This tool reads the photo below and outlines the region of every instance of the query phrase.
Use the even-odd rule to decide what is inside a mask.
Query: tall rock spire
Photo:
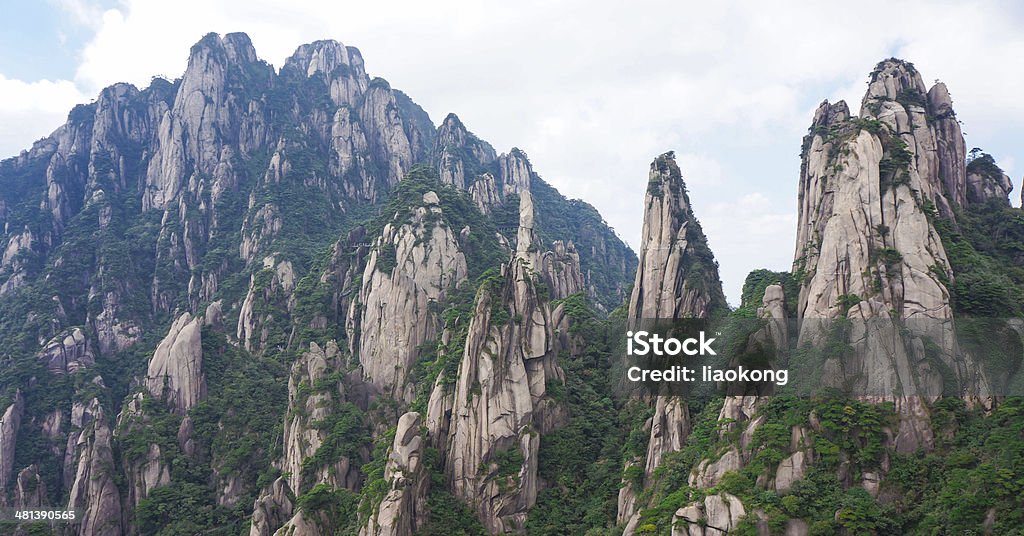
[[[653,319],[704,318],[726,306],[717,265],[702,229],[692,211],[684,182],[672,151],[658,156],[651,165],[645,205],[639,265],[629,307],[629,318],[634,319]]]
[[[902,419],[896,440],[899,451],[910,451],[931,445],[932,435],[922,398],[942,391],[942,378],[926,367],[922,339],[929,338],[940,348],[940,358],[966,390],[985,392],[984,380],[957,347],[953,334],[953,315],[946,283],[954,278],[944,248],[932,218],[954,218],[954,209],[968,203],[962,139],[944,85],[927,92],[919,74],[909,62],[891,59],[881,62],[872,74],[859,118],[850,118],[845,103],[821,103],[803,144],[799,199],[799,218],[793,274],[802,282],[797,314],[801,322],[799,343],[815,343],[827,336],[832,319],[845,317],[855,321],[852,354],[827,357],[825,380],[839,386],[852,387],[857,392],[895,400]]]
[[[727,307],[719,276],[717,263],[707,244],[707,239],[691,208],[684,181],[672,151],[657,157],[651,165],[646,197],[639,264],[629,305],[629,321],[660,319],[707,318]],[[690,416],[686,401],[678,397],[658,397],[655,403],[655,413],[647,425],[650,435],[645,459],[626,462],[630,465],[643,465],[644,481],[649,478],[667,453],[678,451],[685,443],[690,431]],[[631,534],[638,519],[636,498],[639,492],[634,482],[626,482],[619,492],[617,520],[628,523],[626,533]]]

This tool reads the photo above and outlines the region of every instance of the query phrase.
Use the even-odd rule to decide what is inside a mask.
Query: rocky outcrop
[[[48,506],[49,500],[46,485],[39,473],[38,467],[35,463],[19,472],[15,485],[13,507],[21,509],[44,508]]]
[[[125,508],[136,508],[141,500],[149,496],[150,492],[157,487],[169,484],[171,481],[169,461],[164,459],[162,447],[156,443],[150,443],[144,452],[123,452],[122,457],[127,495],[127,499],[124,504]],[[147,427],[152,425],[152,420],[144,409],[144,400],[147,395],[143,393],[136,393],[124,406],[118,418],[114,436],[118,440],[123,440],[130,435],[143,433]]]
[[[289,495],[286,481],[279,477],[256,499],[252,516],[249,536],[272,536],[278,528],[283,526],[291,519],[293,511],[293,503]]]
[[[269,256],[263,259],[262,270],[250,276],[249,289],[240,309],[236,331],[237,339],[246,350],[253,352],[263,352],[270,347],[281,348],[287,345],[288,340],[282,340],[286,336],[283,332],[289,320],[289,313],[293,309],[295,300],[293,294],[297,278],[291,262],[279,259],[275,256]]]
[[[172,325],[168,333],[158,346],[149,364],[145,380],[146,389],[154,396],[166,402],[171,411],[183,416],[205,396],[206,387],[202,367],[203,362],[201,333],[202,329],[202,318],[193,318],[189,313],[184,313]]]
[[[538,296],[534,272],[530,267],[530,234],[521,234],[517,252],[510,263],[504,267],[502,279],[479,290],[475,309],[469,324],[465,347],[451,404],[445,467],[454,494],[472,506],[489,532],[497,533],[523,530],[528,509],[535,503],[538,491],[537,456],[541,436],[563,424],[566,418],[564,409],[547,394],[548,386],[556,382],[564,383],[564,373],[555,360],[561,350],[570,348],[568,322],[562,306],[554,308]],[[438,408],[429,408],[430,416],[447,413]],[[442,394],[431,398],[432,404],[447,400]],[[520,210],[527,210],[529,197],[524,195]]]
[[[455,114],[449,114],[438,128],[434,149],[434,164],[438,171],[442,182],[465,190],[478,180],[488,166],[496,160],[497,156],[493,148],[487,143],[470,133]],[[492,206],[491,201],[497,201],[489,196],[486,203],[483,199],[477,200],[480,208]]]
[[[428,191],[423,197],[423,205],[412,210],[410,215],[399,214],[395,220],[385,226],[368,258],[363,275],[358,307],[354,304],[350,316],[359,323],[350,322],[350,339],[359,343],[352,351],[357,355],[367,382],[379,391],[400,400],[411,401],[414,395],[414,388],[406,383],[407,375],[416,361],[423,343],[434,338],[438,330],[436,313],[432,311],[432,305],[440,304],[467,276],[466,259],[460,248],[458,233],[447,226],[437,195]]]
[[[733,447],[723,453],[718,459],[713,461],[705,459],[698,463],[697,467],[692,471],[688,481],[689,485],[697,489],[705,489],[710,488],[720,483],[724,475],[731,471],[737,471],[742,467],[743,463],[740,452],[737,448]]]
[[[628,320],[633,323],[650,320],[673,320],[687,318],[706,318],[726,307],[716,262],[707,245],[707,240],[691,208],[685,184],[672,152],[658,156],[651,165],[645,204],[639,264],[629,305]],[[666,454],[681,449],[690,433],[690,416],[686,401],[677,397],[655,397],[655,413],[647,424],[650,434],[646,455],[643,461],[644,477],[640,485],[644,486]],[[618,499],[618,520],[634,528],[638,517],[636,496],[643,489],[636,487],[636,482],[624,481]],[[639,464],[641,460],[633,460],[626,463]]]
[[[528,190],[520,193],[519,225],[517,230],[516,255],[528,263],[528,267],[540,274],[553,299],[562,299],[572,294],[584,291],[586,287],[580,268],[580,259],[574,244],[570,242],[554,241],[551,250],[542,251],[543,244],[539,236],[535,207],[532,194]]]
[[[80,511],[78,533],[85,535],[119,536],[122,532],[121,501],[114,473],[115,468],[112,449],[112,434],[105,412],[97,399],[93,398],[88,404],[75,403],[71,420],[72,432],[69,436],[65,460],[65,481],[70,482],[70,493],[67,508]]]
[[[862,100],[860,117],[864,119],[876,119],[888,125],[890,134],[900,139],[913,156],[913,163],[906,172],[911,188],[919,192],[923,199],[931,200],[942,216],[953,218],[953,208],[966,205],[964,140],[946,86],[940,82],[929,91],[914,66],[908,62],[892,58],[879,63],[871,74],[867,92]],[[900,161],[899,152],[890,150],[889,158],[897,157],[894,163]]]
[[[8,502],[6,494],[14,466],[16,442],[24,411],[24,399],[19,389],[15,395],[13,402],[6,408],[0,421],[0,506],[8,506]]]
[[[0,257],[0,277],[5,278],[0,285],[0,297],[24,285],[27,277],[25,257],[32,252],[33,235],[30,229],[26,227],[22,232],[10,236]]]
[[[72,374],[95,363],[95,358],[85,334],[80,328],[74,328],[68,332],[60,334],[47,342],[37,356],[39,360],[45,363],[49,371],[54,374]]]
[[[348,47],[336,41],[322,40],[299,46],[291,57],[287,59],[284,69],[294,69],[306,77],[321,77],[328,85],[328,93],[332,102],[338,106],[353,105],[368,88],[370,80],[365,71],[364,62],[359,50],[353,47]]]
[[[672,536],[724,536],[730,533],[739,526],[740,521],[746,514],[744,507],[738,498],[727,493],[706,496],[702,502],[693,503],[677,510],[673,517]]]
[[[660,464],[665,454],[680,450],[685,444],[690,431],[690,417],[686,401],[677,397],[657,397],[655,403],[655,413],[651,420],[650,433],[644,470],[645,477],[649,477]]]
[[[327,376],[338,368],[339,351],[335,343],[329,342],[323,350],[313,342],[303,356],[293,364],[289,384],[289,415],[294,417],[287,418],[284,433],[284,457],[280,463],[282,472],[288,474],[287,481],[291,490],[297,495],[319,482],[328,483],[337,488],[358,489],[358,461],[342,457],[324,466],[308,468],[304,466],[305,460],[314,455],[323,443],[330,431],[320,429],[316,423],[325,421],[332,413],[334,403],[340,401],[343,395],[339,385],[327,382]]]
[[[1012,181],[995,162],[991,155],[982,152],[976,148],[971,151],[966,170],[966,180],[967,200],[968,204],[984,204],[991,199],[998,200],[1007,205],[1009,204],[1008,197],[1013,188]]]
[[[481,211],[486,214],[491,212],[493,208],[504,203],[511,195],[519,195],[529,190],[534,177],[534,172],[526,154],[518,148],[513,148],[509,153],[498,156],[482,175],[469,186],[469,192]]]
[[[385,469],[385,479],[390,483],[390,488],[377,508],[360,531],[360,536],[411,536],[426,522],[426,494],[429,483],[428,472],[423,466],[423,458],[427,442],[421,435],[421,419],[418,413],[411,412],[403,415],[398,422],[394,440]]]
[[[932,436],[923,399],[942,393],[942,379],[927,363],[920,337],[929,337],[940,349],[939,359],[952,371],[965,395],[986,396],[988,383],[970,357],[960,352],[954,339],[950,294],[943,281],[953,278],[943,245],[928,216],[930,202],[943,217],[953,217],[952,208],[967,203],[966,179],[955,161],[962,162],[962,137],[952,125],[939,129],[935,117],[953,117],[945,87],[935,87],[927,100],[921,78],[911,64],[897,60],[885,60],[874,70],[859,118],[850,119],[844,103],[820,105],[809,134],[804,138],[797,251],[794,270],[803,280],[797,313],[801,321],[799,342],[817,344],[828,334],[829,319],[843,316],[854,320],[850,339],[855,356],[826,362],[825,380],[878,400],[893,398],[902,415],[895,446],[903,453],[931,446]],[[937,157],[936,146],[956,156]]]
[[[158,148],[150,162],[146,174],[143,208],[165,209],[176,199],[180,191],[187,187],[192,173],[212,175],[221,160],[222,148],[229,144],[237,144],[243,155],[265,142],[266,127],[262,115],[235,97],[230,89],[231,82],[241,76],[250,77],[251,90],[259,91],[260,85],[269,83],[273,72],[271,67],[259,61],[246,34],[234,33],[222,37],[210,33],[192,48],[189,60],[172,106],[163,114],[158,129]]]
[[[311,458],[318,454],[332,430],[323,423],[330,423],[337,411],[343,411],[344,393],[340,380],[329,376],[340,370],[339,349],[333,340],[322,349],[314,342],[292,366],[288,385],[289,399],[283,434],[283,457],[273,463],[283,475],[261,492],[255,500],[251,536],[267,536],[285,527],[297,534],[319,534],[326,529],[314,513],[296,511],[293,499],[319,484],[324,484],[332,488],[358,490],[361,483],[359,468],[364,460],[354,459],[344,455],[324,456],[314,462]]]
[[[713,312],[725,306],[717,265],[707,246],[707,240],[691,208],[684,181],[674,158],[674,153],[661,154],[652,164],[645,199],[644,219],[640,249],[640,261],[630,302],[629,319],[659,319],[706,318]]]

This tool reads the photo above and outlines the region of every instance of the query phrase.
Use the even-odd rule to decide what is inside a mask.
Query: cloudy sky
[[[856,112],[871,68],[880,60],[893,55],[914,62],[929,85],[939,78],[949,86],[969,144],[986,149],[1012,177],[1018,191],[1024,166],[1024,93],[1024,8],[1014,2],[873,1],[839,2],[608,2],[595,0],[356,2],[193,0],[154,2],[139,0],[48,0],[36,2],[0,0],[0,156],[12,156],[61,124],[72,104],[91,101],[102,87],[123,80],[144,87],[155,74],[176,79],[184,70],[189,47],[207,32],[247,31],[261,57],[278,67],[299,44],[327,37],[361,49],[370,75],[386,78],[425,108],[436,122],[454,110],[470,129],[502,151],[517,145],[529,154],[536,170],[565,194],[592,202],[628,243],[639,242],[643,195],[650,161],[664,151],[675,150],[696,210],[720,264],[728,298],[736,304],[744,276],[755,267],[789,270],[793,254],[800,141],[820,100],[846,99]]]

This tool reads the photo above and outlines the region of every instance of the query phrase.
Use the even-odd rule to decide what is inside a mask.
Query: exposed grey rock
[[[303,462],[315,454],[332,430],[319,429],[315,424],[329,418],[337,404],[344,396],[341,384],[328,382],[326,377],[340,368],[338,347],[334,341],[329,341],[324,350],[314,343],[292,365],[288,386],[289,399],[283,436],[283,457],[273,463],[283,475],[261,492],[255,503],[251,531],[251,536],[264,536],[281,531],[288,534],[320,534],[329,527],[317,516],[297,511],[290,497],[297,497],[321,483],[333,488],[357,490],[361,483],[359,468],[363,460],[351,460],[345,456],[324,465],[305,467]]]
[[[288,486],[284,478],[279,477],[255,501],[249,536],[271,536],[292,517],[293,505],[288,495]]]
[[[14,464],[17,437],[24,411],[24,399],[20,390],[18,390],[11,405],[7,407],[0,422],[0,506],[8,506],[6,494],[10,481]]]
[[[104,411],[98,400],[94,398],[87,404],[76,403],[72,413],[72,432],[70,436],[65,467],[71,469],[71,478],[65,481],[71,482],[67,508],[78,510],[81,516],[78,533],[84,535],[119,536],[122,532],[121,519],[121,501],[113,471],[115,467],[112,452],[112,434]]]
[[[326,389],[313,389],[338,367],[337,360],[339,356],[338,347],[331,341],[324,350],[314,343],[310,343],[310,348],[293,364],[289,381],[289,409],[284,432],[284,457],[280,463],[282,472],[289,474],[287,481],[291,489],[297,496],[318,483],[327,483],[338,488],[356,489],[359,483],[358,472],[358,462],[342,458],[328,467],[320,467],[311,475],[304,477],[303,462],[317,451],[330,431],[317,429],[313,424],[328,418],[332,411],[332,401],[341,398],[340,386],[327,384]]]
[[[717,308],[725,305],[716,265],[705,265],[706,238],[693,214],[681,173],[674,159],[674,154],[670,152],[660,156],[652,163],[645,201],[644,221],[640,248],[640,261],[630,302],[629,319],[655,319],[704,318]],[[691,281],[699,277],[703,283],[695,288]]]
[[[537,454],[541,435],[563,424],[567,419],[563,409],[546,395],[549,382],[564,382],[564,373],[555,360],[561,348],[568,348],[568,324],[562,306],[552,310],[549,304],[539,300],[530,263],[531,252],[521,249],[504,269],[501,288],[483,288],[478,292],[476,308],[470,322],[453,401],[445,465],[454,494],[474,507],[487,530],[493,533],[523,530],[528,509],[535,503],[537,494]],[[522,459],[519,469],[509,474],[498,473],[498,456]],[[507,313],[511,320],[501,320],[496,311]]]
[[[38,472],[38,467],[35,463],[23,469],[18,475],[15,486],[13,504],[14,508],[22,509],[43,508],[47,507],[49,502],[46,486],[44,481]]]
[[[702,460],[692,471],[688,481],[689,486],[699,489],[706,489],[714,486],[721,482],[722,478],[727,472],[740,470],[742,466],[742,459],[740,453],[736,447],[730,447],[721,457],[714,461],[706,459]]]
[[[428,192],[423,199],[423,206],[416,208],[406,220],[402,214],[397,220],[386,225],[376,242],[365,267],[358,309],[354,306],[349,318],[358,318],[358,323],[350,322],[350,339],[358,342],[357,350],[365,379],[379,391],[410,403],[414,395],[413,387],[406,384],[406,378],[417,358],[423,343],[434,338],[438,330],[436,313],[431,310],[431,304],[441,304],[448,293],[466,279],[468,271],[465,256],[461,251],[457,234],[445,223],[436,193]],[[358,337],[355,332],[356,324],[359,330]]]
[[[33,236],[31,230],[26,227],[21,233],[11,236],[7,242],[0,258],[0,273],[8,272],[7,277],[0,286],[0,296],[24,285],[26,277],[26,267],[22,256],[32,251]]]
[[[183,415],[205,397],[206,388],[202,365],[203,361],[201,336],[202,318],[194,318],[188,313],[184,313],[172,325],[168,333],[158,346],[151,360],[146,374],[145,385],[148,391],[168,404],[173,412]]]
[[[240,257],[249,263],[256,259],[259,252],[265,249],[282,228],[282,218],[276,204],[269,203],[260,207],[251,218],[245,219],[242,229],[242,240],[239,251]]]
[[[673,518],[672,536],[724,536],[730,533],[739,525],[740,521],[746,514],[743,504],[737,497],[727,493],[706,496],[702,502],[693,503],[677,510]]]
[[[363,59],[358,49],[345,46],[337,41],[323,40],[300,46],[286,62],[285,68],[294,68],[308,77],[320,76],[328,83],[330,99],[337,105],[351,105],[357,102],[358,98],[367,90],[370,80],[365,71]]]
[[[494,159],[492,165],[488,166],[489,171],[484,172],[473,182],[469,186],[469,192],[480,209],[485,214],[490,213],[493,208],[504,203],[511,195],[521,195],[525,192],[529,191],[534,175],[532,167],[525,152],[517,148],[513,148],[509,153],[503,154]]]
[[[76,327],[69,331],[61,334],[48,341],[37,356],[38,360],[45,362],[48,370],[55,374],[72,374],[95,363],[95,358],[85,334],[81,329]]]
[[[534,204],[531,192],[527,190],[520,193],[519,224],[517,231],[516,255],[525,260],[529,266],[543,277],[553,299],[562,299],[572,294],[585,290],[585,283],[580,268],[579,254],[571,240],[568,244],[555,240],[550,251],[543,251],[543,244],[538,233]]]
[[[207,306],[204,316],[204,326],[210,327],[218,330],[222,328],[223,318],[223,300],[218,300],[211,303]]]
[[[185,73],[182,78],[172,107],[163,114],[158,129],[158,147],[147,169],[143,208],[166,209],[187,185],[192,171],[212,175],[219,163],[223,145],[236,140],[243,154],[247,154],[249,149],[265,142],[259,134],[266,131],[261,114],[250,114],[230,92],[226,83],[233,73],[241,70],[260,71],[268,82],[272,74],[272,68],[258,61],[249,38],[243,34],[228,34],[222,38],[214,34],[209,34],[193,47]]]
[[[495,151],[490,145],[470,133],[455,114],[449,114],[438,128],[433,152],[436,166],[442,182],[453,185],[460,189],[468,189],[482,173],[482,169],[497,158]],[[490,203],[479,204],[481,208],[494,206]]]
[[[136,508],[142,499],[146,498],[153,489],[170,483],[170,464],[163,459],[161,446],[152,442],[146,452],[133,459],[124,454],[123,462],[127,495],[125,508]],[[151,424],[150,419],[143,408],[144,393],[137,393],[123,406],[113,437],[120,440],[132,434],[144,433],[145,428]]]
[[[685,444],[690,431],[690,420],[689,413],[685,400],[677,397],[657,397],[655,404],[655,413],[652,419],[650,436],[645,467],[645,476],[649,477],[660,464],[665,454],[680,450]]]
[[[692,211],[684,181],[671,151],[657,157],[651,165],[645,205],[639,264],[629,305],[628,319],[632,322],[659,319],[706,318],[714,311],[726,305],[717,268],[700,225]],[[673,397],[658,397],[655,402],[655,412],[650,424],[650,437],[644,464],[646,482],[666,454],[681,449],[690,431],[690,415],[685,400]],[[620,492],[618,520],[634,518],[638,505],[629,492]]]
[[[411,412],[405,414],[399,419],[394,440],[385,469],[385,477],[390,483],[390,489],[360,531],[360,536],[410,536],[426,522],[426,494],[429,481],[427,472],[421,465],[426,443],[420,433],[421,419],[418,413]]]
[[[781,461],[776,471],[775,480],[775,489],[780,493],[788,491],[794,483],[804,478],[811,462],[811,456],[810,451],[798,450]]]
[[[275,256],[268,256],[262,260],[263,269],[250,277],[249,289],[240,309],[236,331],[237,339],[246,350],[253,352],[261,352],[267,349],[273,325],[286,323],[295,300],[293,293],[297,280],[291,261],[280,260]]]

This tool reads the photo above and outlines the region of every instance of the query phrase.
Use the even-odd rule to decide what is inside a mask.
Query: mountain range
[[[1007,202],[1013,185],[990,155],[966,145],[945,84],[926,85],[912,63],[890,57],[874,68],[858,116],[844,102],[820,104],[801,146],[797,239],[792,272],[752,271],[738,308],[728,307],[714,258],[672,151],[656,156],[649,169],[639,253],[632,252],[589,203],[565,197],[540,177],[521,148],[499,153],[450,113],[438,126],[409,96],[367,73],[359,50],[331,40],[301,45],[279,70],[259,59],[247,35],[207,35],[192,47],[186,71],[177,81],[154,78],[147,89],[117,83],[71,111],[65,124],[0,168],[0,507],[76,509],[76,522],[5,524],[15,534],[431,535],[520,533],[610,535],[1013,534],[1024,526],[1024,407],[1019,372],[1024,351],[1024,214]],[[757,386],[685,396],[619,396],[617,325],[646,319],[715,321],[734,356],[770,355],[774,365],[817,370],[822,379],[812,392],[765,393]]]

